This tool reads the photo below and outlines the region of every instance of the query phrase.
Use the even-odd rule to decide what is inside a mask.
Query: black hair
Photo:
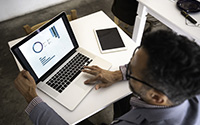
[[[158,31],[147,33],[144,35],[142,40],[141,45],[147,53],[149,57],[147,64],[147,70],[145,74],[147,76],[145,80],[149,82],[156,88],[166,94],[172,103],[176,104],[180,104],[185,100],[195,96],[195,95],[200,94],[200,47],[196,43],[181,35],[177,35],[177,34],[171,31],[162,30],[158,30]]]

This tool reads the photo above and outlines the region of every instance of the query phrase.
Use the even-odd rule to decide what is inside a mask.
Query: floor
[[[38,11],[25,15],[12,19],[0,23],[0,79],[0,112],[1,110],[0,117],[0,124],[13,125],[32,125],[32,123],[29,119],[27,115],[25,114],[24,109],[26,108],[27,104],[24,99],[15,88],[13,82],[19,72],[14,60],[9,50],[8,42],[15,39],[26,35],[26,34],[22,27],[28,23],[29,25],[33,25],[38,23],[49,19],[58,14],[59,12],[64,11],[68,12],[72,9],[76,9],[78,13],[78,18],[92,13],[97,11],[102,10],[113,20],[113,15],[111,11],[111,7],[114,0],[71,0],[73,1],[68,1],[64,3],[54,6]],[[95,124],[99,124],[103,122],[108,123],[112,120],[112,105],[99,113],[88,119]],[[152,22],[148,24],[153,24]],[[157,25],[159,23],[154,23]],[[152,19],[150,16],[150,20]],[[155,22],[155,20],[151,21]],[[132,31],[132,29],[129,30]]]

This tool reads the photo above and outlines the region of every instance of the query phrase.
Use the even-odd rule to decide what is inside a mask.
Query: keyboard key
[[[72,78],[68,81],[72,82],[81,72],[81,70],[79,70],[76,74],[75,73],[73,77],[70,77]]]

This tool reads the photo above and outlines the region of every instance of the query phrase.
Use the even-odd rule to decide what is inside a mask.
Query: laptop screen
[[[65,27],[62,19],[60,19],[58,20],[46,28],[42,31],[38,34],[19,47],[20,50],[34,71],[38,78],[39,76],[39,78],[43,75],[60,60],[68,53],[74,48],[74,47],[67,31]]]
[[[68,21],[67,22],[66,17],[64,13],[65,18],[64,16],[59,16],[59,18],[54,19],[45,25],[33,33],[29,39],[22,40],[22,43],[13,49],[14,51],[15,49],[14,54],[17,56],[19,61],[21,60],[22,65],[25,69],[29,71],[36,81],[42,77],[62,60],[71,52],[77,47],[77,43],[74,37],[74,35],[72,31]]]

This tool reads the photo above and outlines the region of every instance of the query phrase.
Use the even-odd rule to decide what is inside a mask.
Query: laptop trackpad
[[[92,78],[92,75],[87,74],[82,72],[81,74],[81,78],[80,76],[79,79],[75,82],[76,84],[77,85],[81,88],[86,91],[94,87],[94,85],[85,85],[84,82],[85,81],[88,79]]]

